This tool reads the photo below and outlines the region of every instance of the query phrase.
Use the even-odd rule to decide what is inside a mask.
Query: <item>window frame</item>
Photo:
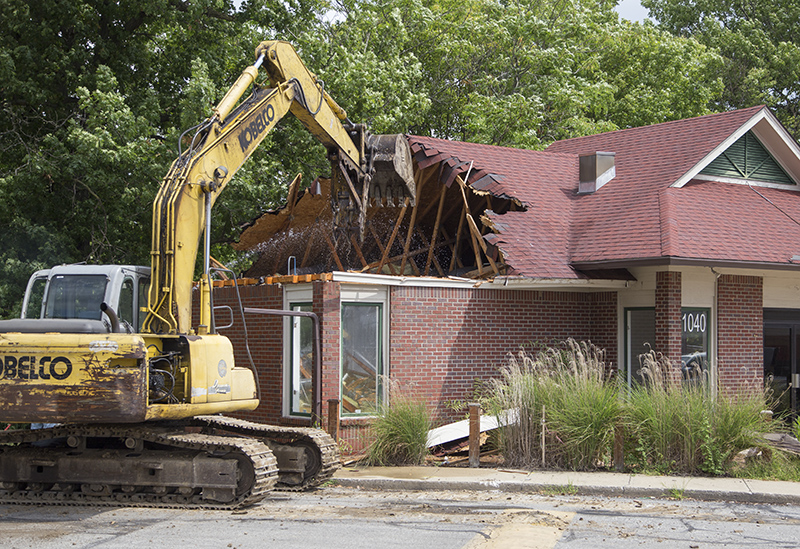
[[[293,321],[300,318],[288,316],[283,318],[282,324],[283,330],[282,344],[283,350],[282,355],[282,370],[281,409],[283,417],[300,418],[309,418],[311,413],[293,412],[294,370],[292,346],[293,342]],[[285,287],[283,298],[283,309],[289,311],[295,306],[299,306],[311,304],[313,310],[313,293],[311,284],[298,284],[291,287]]]
[[[290,317],[287,318],[289,326],[288,347],[289,358],[288,365],[288,389],[287,394],[289,415],[293,417],[311,417],[311,411],[307,412],[300,411],[299,400],[299,393],[301,381],[298,376],[298,411],[295,410],[295,375],[299,365],[295,364],[295,341],[300,334],[296,334],[295,329],[299,330],[301,322],[305,321],[311,323],[312,319],[303,317]],[[308,307],[309,312],[313,311],[313,301],[307,301],[289,302],[288,310],[293,311],[304,311],[299,307]],[[313,401],[310,406],[313,408]],[[311,380],[313,380],[313,371]]]
[[[387,383],[384,381],[390,377],[390,357],[389,348],[390,314],[389,292],[387,288],[383,287],[346,286],[341,288],[340,299],[339,374],[338,385],[340,405],[340,416],[344,419],[353,419],[375,417],[380,406],[386,403],[388,399]],[[347,412],[344,407],[342,380],[344,363],[343,358],[343,338],[342,320],[343,308],[350,305],[379,306],[378,321],[378,370],[376,374],[376,410],[372,412]]]

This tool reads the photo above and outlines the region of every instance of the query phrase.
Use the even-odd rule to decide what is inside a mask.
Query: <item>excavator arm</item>
[[[199,336],[209,332],[211,322],[209,268],[209,228],[211,207],[234,175],[278,122],[290,111],[326,148],[332,165],[333,179],[331,199],[337,222],[357,220],[363,232],[367,206],[373,202],[393,204],[397,198],[415,199],[410,150],[403,135],[371,136],[363,125],[351,124],[344,110],[326,92],[321,81],[304,65],[291,44],[279,40],[260,43],[256,51],[256,62],[246,69],[214,110],[214,115],[197,127],[187,150],[179,154],[163,181],[154,204],[151,255],[151,283],[144,332],[191,334],[192,281],[201,234],[205,233],[205,269],[200,282],[201,298],[200,323],[196,331]],[[254,86],[252,94],[236,106],[242,96],[255,82],[262,64],[269,78],[269,87]]]

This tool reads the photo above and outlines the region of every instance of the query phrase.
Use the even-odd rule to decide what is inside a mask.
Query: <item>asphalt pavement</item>
[[[547,471],[528,471],[499,468],[477,468],[442,466],[396,467],[378,467],[344,466],[331,479],[336,485],[371,490],[443,490],[500,491],[522,493],[610,496],[637,498],[670,498],[749,503],[788,504],[800,505],[800,483],[731,478],[675,476],[658,476],[602,472]]]

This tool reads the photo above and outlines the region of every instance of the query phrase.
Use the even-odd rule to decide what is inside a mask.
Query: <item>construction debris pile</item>
[[[334,226],[330,200],[331,181],[319,177],[306,190],[300,191],[300,175],[293,181],[289,190],[287,204],[280,210],[267,213],[254,221],[243,233],[236,249],[254,252],[258,257],[245,276],[254,278],[281,275],[299,275],[343,271],[408,276],[456,277],[480,279],[506,274],[507,269],[499,249],[483,237],[492,234],[491,225],[484,214],[488,211],[500,214],[524,208],[518,201],[476,189],[464,181],[469,175],[469,166],[460,166],[460,172],[439,159],[425,163],[424,151],[417,149],[415,156],[416,201],[412,206],[409,200],[390,206],[368,208],[363,238],[356,229]]]

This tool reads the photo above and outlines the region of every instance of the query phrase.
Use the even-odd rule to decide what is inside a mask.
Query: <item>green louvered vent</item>
[[[747,179],[765,182],[792,185],[796,184],[786,173],[763,146],[753,132],[749,131],[701,171],[702,174],[742,179]]]

